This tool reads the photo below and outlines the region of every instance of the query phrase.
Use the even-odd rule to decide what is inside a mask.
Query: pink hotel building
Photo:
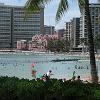
[[[17,49],[21,50],[25,50],[25,49],[33,51],[46,51],[46,48],[49,40],[58,40],[60,38],[58,34],[51,35],[47,35],[39,34],[40,35],[35,35],[32,37],[32,41],[30,41],[26,43],[26,41],[24,40],[17,41]]]

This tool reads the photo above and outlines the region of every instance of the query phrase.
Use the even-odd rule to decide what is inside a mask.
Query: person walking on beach
[[[51,70],[49,70],[46,74],[46,80],[49,80],[51,75],[53,75]]]

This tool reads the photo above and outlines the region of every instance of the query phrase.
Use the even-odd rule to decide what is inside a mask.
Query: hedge
[[[5,76],[7,77],[0,77],[0,100],[100,100],[100,86],[99,84],[95,84],[87,83],[87,84],[80,82],[74,81],[76,82],[67,81],[63,82],[62,80],[52,79],[48,81],[45,82],[41,80],[37,80],[37,81],[33,79],[33,80],[24,79],[20,79],[15,77],[9,77]]]

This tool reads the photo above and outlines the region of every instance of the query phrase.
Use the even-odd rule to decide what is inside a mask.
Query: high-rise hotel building
[[[100,34],[100,25],[99,21],[100,15],[100,3],[95,3],[97,4],[90,4],[90,6],[89,4],[91,17],[92,29],[94,37],[99,34]],[[80,39],[83,38],[84,38],[85,42],[87,42],[87,34],[88,34],[87,30],[86,19],[85,11],[83,8],[82,11],[80,21]]]
[[[66,22],[66,32],[67,38],[70,43],[70,46],[71,48],[76,47],[79,45],[79,39],[80,35],[79,37],[80,33],[80,18],[73,18],[70,22]]]
[[[44,25],[44,34],[53,35],[55,31],[55,27],[54,26],[50,26]]]
[[[44,32],[44,9],[42,6],[39,12],[31,13],[25,20],[25,11],[24,7],[20,6],[9,6],[2,4],[0,4],[0,48],[9,48],[11,47],[16,48],[16,45],[17,41],[22,40],[31,40],[33,35],[38,34],[43,34]]]
[[[11,39],[11,7],[7,6],[5,6],[2,4],[0,4],[0,46],[1,48],[10,47]]]

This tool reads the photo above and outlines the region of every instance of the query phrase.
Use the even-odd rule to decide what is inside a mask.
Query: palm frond
[[[61,17],[65,12],[66,11],[68,10],[68,1],[66,0],[60,0],[60,1],[56,15],[56,22],[58,22],[59,21]]]
[[[85,6],[85,0],[78,0],[79,8],[80,8],[80,12],[82,12],[82,10]]]
[[[43,7],[44,9],[44,7],[47,3],[51,1],[52,0],[28,0],[25,5],[25,20],[27,16],[31,13],[40,11],[40,8]]]
[[[28,0],[25,5],[25,8],[29,11],[36,11],[40,10],[40,7],[45,5],[46,4],[52,0]]]

